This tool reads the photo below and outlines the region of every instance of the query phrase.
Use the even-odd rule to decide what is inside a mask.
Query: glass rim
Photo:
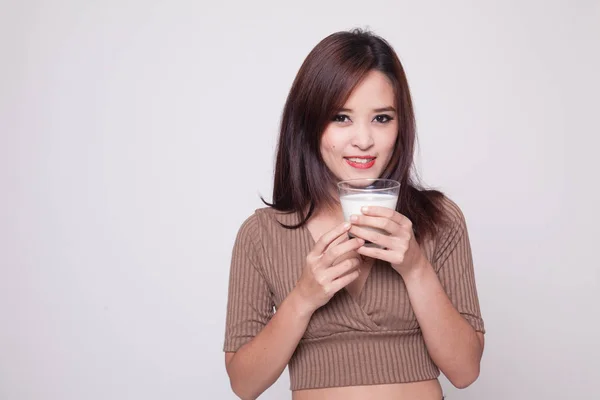
[[[344,180],[337,182],[338,190],[357,191],[367,191],[372,192],[393,190],[401,187],[401,183],[397,181],[392,179],[376,178],[356,178],[354,179]],[[359,181],[363,182],[367,181],[368,182],[382,181],[388,183],[393,183],[390,186],[382,188],[365,188],[355,187],[349,186],[351,187],[342,186],[345,184],[350,184],[350,186],[352,182],[359,182]]]

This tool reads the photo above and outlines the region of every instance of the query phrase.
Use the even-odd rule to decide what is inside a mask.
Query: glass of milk
[[[386,179],[354,179],[342,181],[338,183],[338,191],[345,221],[349,221],[352,214],[360,215],[362,206],[378,206],[392,209],[396,209],[400,186],[400,183],[394,180]],[[387,233],[376,228],[366,227],[362,228],[378,231],[387,235]],[[378,247],[375,244],[368,242],[364,246]]]

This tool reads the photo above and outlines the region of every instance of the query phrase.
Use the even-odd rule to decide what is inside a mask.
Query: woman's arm
[[[454,307],[444,290],[431,264],[424,257],[422,263],[403,276],[412,306],[423,334],[424,340],[431,358],[453,385],[459,388],[465,388],[474,382],[479,375],[480,363],[484,346],[483,334],[476,331]]]
[[[249,342],[244,345],[235,353],[229,352],[225,353],[226,366],[232,389],[242,399],[255,399],[278,379],[288,363],[307,327],[312,314],[303,304],[296,292],[292,291],[288,297],[282,302],[278,310],[261,332]]]
[[[429,353],[432,359],[453,385],[459,388],[467,387],[477,379],[484,345],[483,334],[483,322],[480,316],[470,245],[464,217],[456,205],[450,202],[448,210],[452,223],[443,236],[438,239],[440,244],[435,262],[439,267],[437,272],[425,256],[415,238],[410,220],[393,210],[377,207],[363,209],[363,215],[351,219],[354,225],[350,233],[378,244],[383,248],[362,248],[357,251],[366,256],[377,258],[387,261],[402,277],[405,283],[411,304],[419,324]],[[364,229],[361,225],[371,226],[387,231],[391,235],[385,235]]]
[[[260,270],[260,258],[253,240],[259,236],[258,226],[255,219],[251,219],[241,227],[234,247],[230,277],[225,349],[225,362],[233,391],[242,399],[255,399],[276,381],[286,367],[306,329],[313,313],[330,300],[333,295],[358,277],[356,269],[360,264],[358,258],[354,257],[337,262],[338,259],[354,251],[365,243],[360,239],[353,239],[340,242],[340,238],[345,238],[350,224],[342,224],[322,235],[306,258],[306,263],[296,286],[280,304],[276,313],[272,314],[273,305],[271,292]]]

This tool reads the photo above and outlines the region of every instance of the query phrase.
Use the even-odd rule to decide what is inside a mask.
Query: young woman
[[[224,349],[226,365],[233,391],[242,399],[254,399],[274,383],[288,365],[294,400],[408,399],[439,400],[443,395],[438,379],[440,369],[456,387],[465,388],[477,379],[484,345],[484,327],[479,307],[469,240],[465,220],[458,206],[438,191],[420,189],[411,174],[415,136],[415,121],[408,84],[400,61],[388,42],[375,35],[364,31],[338,32],[322,40],[309,54],[297,74],[283,111],[276,164],[272,204],[249,217],[239,229],[232,256]],[[337,181],[355,178],[389,178],[402,183],[396,210],[369,206],[345,224],[336,189]],[[364,246],[366,240],[378,244],[380,248]],[[382,228],[387,234],[377,233],[367,227]]]

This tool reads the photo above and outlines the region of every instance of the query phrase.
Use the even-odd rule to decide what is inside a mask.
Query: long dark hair
[[[440,202],[443,196],[441,192],[433,190],[424,190],[416,183],[416,176],[412,176],[414,147],[416,138],[414,113],[409,88],[403,67],[393,49],[384,39],[370,32],[359,30],[353,30],[334,33],[322,40],[309,54],[303,63],[291,87],[283,112],[277,150],[272,203],[263,202],[279,211],[297,213],[301,216],[298,224],[286,227],[292,229],[302,227],[319,207],[337,202],[331,191],[337,180],[325,164],[320,153],[320,139],[326,127],[344,104],[357,84],[373,69],[385,74],[393,85],[398,115],[398,133],[393,154],[381,177],[397,180],[401,183],[397,211],[411,219],[417,240],[435,234],[444,218]]]

